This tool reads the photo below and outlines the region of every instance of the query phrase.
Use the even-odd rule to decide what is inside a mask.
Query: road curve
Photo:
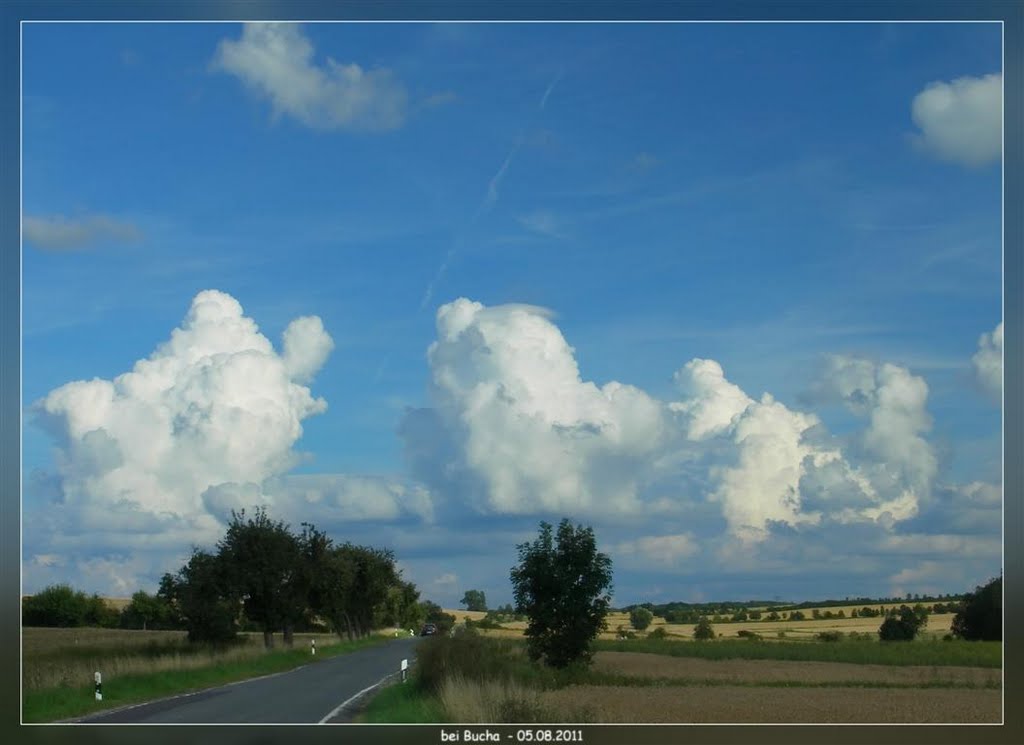
[[[179,723],[183,724],[240,723],[280,724],[291,723],[326,723],[347,721],[348,707],[370,689],[398,671],[402,659],[413,660],[419,638],[403,637],[381,645],[318,661],[293,670],[96,714],[75,721],[101,724],[124,723]]]

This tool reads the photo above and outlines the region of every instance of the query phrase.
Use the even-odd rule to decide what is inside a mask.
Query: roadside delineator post
[[[407,679],[408,659],[403,659],[401,662],[401,677],[403,684]]]
[[[95,691],[95,700],[102,701],[102,680],[101,673],[97,671],[94,673]]]
[[[316,652],[316,644],[315,639],[311,639],[311,654],[315,656]]]

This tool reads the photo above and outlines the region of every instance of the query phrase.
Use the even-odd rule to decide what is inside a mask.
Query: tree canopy
[[[562,519],[554,536],[551,524],[541,521],[538,539],[533,542],[518,545],[519,564],[510,571],[517,609],[526,614],[529,620],[526,631],[528,656],[534,660],[541,660],[551,666],[561,668],[577,662],[589,663],[592,655],[591,643],[605,624],[611,598],[612,564],[610,557],[597,551],[594,533],[590,527],[573,526],[568,519]]]
[[[965,597],[952,623],[951,631],[955,636],[969,640],[1002,641],[1002,576],[991,580],[983,586],[976,587],[975,591]]]
[[[466,591],[463,598],[460,603],[466,606],[468,611],[487,611],[487,605],[484,591],[472,589]]]

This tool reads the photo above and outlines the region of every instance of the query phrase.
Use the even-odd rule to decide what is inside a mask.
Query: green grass
[[[344,641],[318,648],[316,659],[312,658],[307,649],[275,650],[254,658],[214,664],[197,669],[164,671],[121,676],[113,679],[105,678],[103,684],[103,702],[95,701],[93,685],[65,686],[23,692],[23,722],[49,722],[81,716],[134,703],[138,703],[176,694],[189,692],[283,671],[389,641],[388,637],[372,636],[353,642]]]
[[[971,642],[960,640],[945,641],[883,642],[865,640],[833,642],[799,642],[783,643],[737,639],[725,639],[705,642],[642,640],[623,641],[597,641],[594,648],[598,651],[623,651],[708,659],[760,659],[835,662],[905,666],[967,666],[993,668],[1001,668],[1002,646],[1001,642]]]
[[[576,674],[571,681],[565,679],[559,687],[570,684],[633,687],[751,687],[782,688],[845,688],[922,689],[975,689],[998,690],[1002,687],[999,681],[978,682],[954,680],[940,680],[909,682],[865,681],[847,680],[825,681],[777,680],[744,680],[709,678],[644,677],[588,670]]]
[[[373,698],[356,720],[361,723],[442,723],[446,721],[445,713],[438,699],[428,693],[412,681],[405,683],[397,683],[384,689]]]

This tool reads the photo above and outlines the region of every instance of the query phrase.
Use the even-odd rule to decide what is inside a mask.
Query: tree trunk
[[[265,629],[263,633],[265,649],[273,649],[274,645],[273,632]]]
[[[348,613],[344,613],[345,626],[346,630],[349,641],[354,641],[354,632],[353,623]]]
[[[283,643],[286,648],[292,648],[294,640],[294,631],[291,622],[284,625],[283,634]]]

